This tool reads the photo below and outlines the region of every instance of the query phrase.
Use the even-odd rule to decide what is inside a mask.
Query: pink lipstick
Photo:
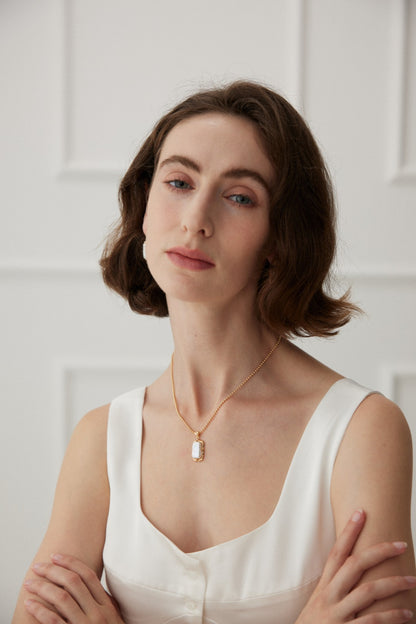
[[[172,263],[179,267],[191,270],[206,270],[214,267],[215,265],[211,258],[199,250],[182,247],[175,247],[167,250],[167,254]]]

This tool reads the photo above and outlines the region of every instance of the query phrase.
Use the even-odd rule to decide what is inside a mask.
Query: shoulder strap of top
[[[114,554],[120,551],[123,535],[131,529],[129,523],[132,519],[137,517],[140,506],[140,475],[142,424],[142,412],[145,393],[145,388],[140,388],[124,394],[112,401],[109,411],[107,438],[107,468],[110,491],[110,503],[107,524],[107,536],[111,536],[111,540],[106,540],[106,549],[111,542],[111,550]]]
[[[340,445],[350,421],[353,415],[359,406],[366,397],[375,392],[350,379],[344,378],[334,384],[323,398],[311,422],[311,435],[315,440],[318,436],[321,440],[322,455],[327,457],[331,471]]]
[[[321,570],[335,539],[335,530],[330,495],[331,482],[334,463],[349,423],[354,413],[363,400],[374,391],[360,385],[349,379],[343,378],[335,383],[325,395],[316,409],[306,428],[292,461],[280,499],[276,516],[276,531],[284,531],[285,526],[291,526],[286,546],[289,559],[293,551],[300,553],[314,553],[309,559],[311,563],[310,577]],[[298,558],[292,556],[292,569],[294,578],[299,578],[305,561],[303,555]]]
[[[344,378],[335,383],[324,396],[312,416],[304,432],[293,459],[289,473],[307,474],[309,479],[315,473],[320,475],[320,479],[325,478],[331,480],[333,466],[341,443],[353,414],[365,398],[374,391],[360,385],[350,379]]]

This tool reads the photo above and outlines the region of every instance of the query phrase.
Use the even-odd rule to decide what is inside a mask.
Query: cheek
[[[158,232],[163,232],[170,228],[177,220],[177,206],[173,205],[169,198],[164,194],[154,190],[151,190],[147,204],[146,211],[143,223],[143,232],[147,235],[152,236]]]
[[[240,245],[241,250],[244,251],[247,255],[259,258],[262,254],[266,258],[266,249],[269,233],[268,223],[266,224],[261,223],[255,225],[251,224],[246,228],[240,232],[236,238]]]

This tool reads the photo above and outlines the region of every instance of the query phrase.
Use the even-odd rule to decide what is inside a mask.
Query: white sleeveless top
[[[143,515],[140,502],[140,487],[142,412],[145,388],[134,390],[115,399],[110,406],[108,429],[108,473],[110,488],[110,502],[103,559],[108,588],[120,606],[125,624],[293,624],[316,586],[335,538],[335,531],[330,499],[330,484],[334,462],[345,431],[356,408],[371,391],[348,379],[341,379],[332,386],[321,401],[307,424],[294,455],[278,502],[269,520],[253,531],[234,539],[198,552],[184,553]]]

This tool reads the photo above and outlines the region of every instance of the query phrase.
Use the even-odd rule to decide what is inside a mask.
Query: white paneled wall
[[[136,149],[139,139],[145,136],[159,116],[171,105],[198,86],[242,76],[256,78],[260,74],[263,80],[274,82],[277,73],[281,87],[293,100],[298,98],[300,90],[301,3],[297,0],[290,2],[262,2],[264,10],[254,11],[250,3],[233,1],[228,3],[212,2],[205,9],[189,0],[178,0],[174,3],[159,0],[145,4],[132,0],[112,1],[90,0],[86,2],[68,0],[64,3],[63,94],[64,171],[90,175],[95,173],[119,175]]]
[[[414,1],[409,0],[401,1],[394,15],[394,33],[395,41],[392,49],[395,75],[394,96],[396,100],[393,123],[394,123],[392,139],[392,180],[397,182],[408,181],[416,184],[416,116],[414,112],[416,107],[416,5]]]
[[[341,372],[386,393],[401,405],[416,433],[416,248],[414,241],[416,226],[416,0],[235,0],[212,0],[205,4],[189,0],[143,2],[130,0],[4,0],[0,4],[0,57],[2,88],[0,124],[2,148],[0,233],[2,452],[0,456],[1,492],[0,537],[3,562],[0,587],[0,624],[9,623],[21,578],[40,541],[49,516],[55,482],[70,430],[86,410],[108,401],[118,393],[153,379],[168,363],[172,345],[168,321],[135,316],[121,300],[104,290],[97,267],[102,239],[117,214],[117,188],[120,176],[155,120],[176,101],[198,87],[240,77],[260,79],[280,90],[305,114],[324,151],[336,183],[340,213],[339,226],[341,239],[338,269],[345,283],[352,284],[354,298],[367,313],[354,321],[334,340],[303,340],[301,345]]]

